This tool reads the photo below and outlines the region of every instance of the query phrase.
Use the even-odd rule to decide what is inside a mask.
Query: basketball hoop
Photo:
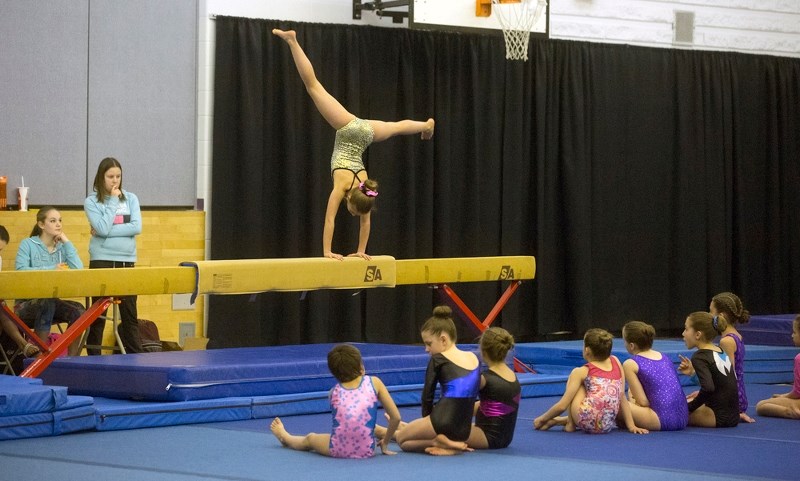
[[[519,60],[528,61],[528,45],[531,31],[544,12],[548,2],[544,0],[491,0],[492,5],[502,29],[506,47],[506,58],[510,60]]]

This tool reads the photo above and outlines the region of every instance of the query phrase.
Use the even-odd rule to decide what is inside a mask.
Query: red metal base
[[[485,319],[481,321],[455,292],[452,288],[446,284],[439,285],[439,287],[469,321],[482,333],[490,327],[522,282],[518,280],[512,282],[507,288]],[[525,372],[536,373],[531,367],[514,357],[514,370],[517,372]]]
[[[113,301],[111,297],[104,297],[97,301],[88,309],[50,346],[46,346],[38,337],[14,312],[3,300],[2,305],[3,310],[10,319],[21,328],[30,341],[39,347],[41,354],[21,373],[19,377],[37,377],[58,357],[60,352],[64,350],[74,341],[81,337],[85,330],[99,317],[104,313]]]

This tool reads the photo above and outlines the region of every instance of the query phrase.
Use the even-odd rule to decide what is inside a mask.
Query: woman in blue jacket
[[[92,237],[89,244],[90,268],[133,268],[137,259],[136,238],[142,231],[142,222],[139,202],[136,195],[122,188],[122,167],[118,160],[108,156],[100,162],[93,184],[93,194],[87,197],[84,203],[84,209],[90,224]],[[119,332],[126,353],[136,353],[143,352],[138,323],[137,296],[119,297],[121,322]],[[91,325],[86,345],[97,346],[102,345],[103,331],[106,323],[101,319]],[[100,348],[91,348],[86,351],[91,355],[100,355]]]
[[[82,269],[83,265],[76,249],[63,230],[61,214],[55,207],[47,206],[40,209],[37,214],[37,222],[30,235],[20,243],[15,260],[16,271],[29,270],[49,270]],[[25,299],[17,300],[15,310],[18,316],[34,329],[35,333],[43,342],[47,344],[52,324],[65,322],[70,325],[76,321],[84,311],[84,306],[77,302],[53,298],[44,299]],[[69,347],[68,351],[71,356],[79,354],[80,340],[76,340]]]

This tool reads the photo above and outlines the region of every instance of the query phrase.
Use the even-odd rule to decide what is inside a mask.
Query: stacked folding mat
[[[52,386],[45,386],[40,379],[22,378],[0,374],[0,440],[48,436],[52,436],[95,428],[95,409],[92,398],[87,396],[68,396],[66,387]]]

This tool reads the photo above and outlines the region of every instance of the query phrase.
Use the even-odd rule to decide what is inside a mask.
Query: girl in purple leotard
[[[756,421],[747,414],[748,403],[744,381],[744,370],[745,348],[742,336],[734,326],[736,324],[743,324],[749,322],[750,315],[748,310],[744,308],[742,302],[738,296],[729,292],[724,292],[714,296],[709,307],[709,311],[712,316],[723,315],[727,322],[727,327],[720,332],[721,336],[719,345],[732,361],[737,381],[740,421],[751,423]]]
[[[656,330],[650,325],[640,321],[631,321],[624,326],[622,332],[626,349],[633,356],[622,364],[629,387],[629,396],[631,411],[635,424],[649,430],[671,431],[684,429],[688,423],[688,406],[672,361],[660,352],[653,350],[652,346]]]

